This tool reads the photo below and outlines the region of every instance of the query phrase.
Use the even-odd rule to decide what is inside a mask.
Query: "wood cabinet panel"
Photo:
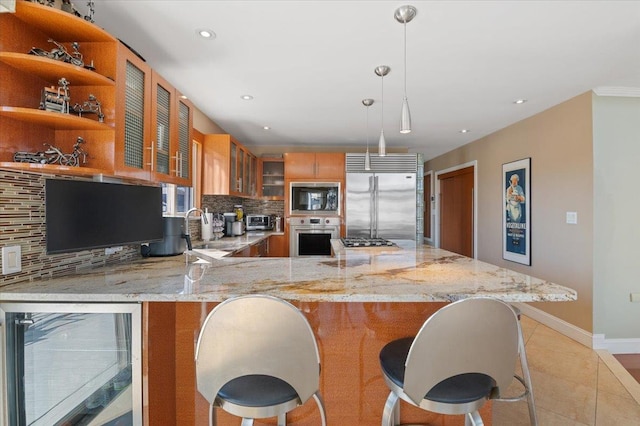
[[[288,240],[286,235],[271,235],[269,238],[269,250],[268,257],[288,257],[289,253]]]
[[[316,153],[316,178],[321,179],[336,179],[343,180],[345,176],[345,153]]]
[[[316,180],[320,179],[343,180],[345,173],[345,157],[344,153],[287,153],[284,155],[285,163],[285,173],[286,179],[312,179]]]
[[[203,155],[203,195],[233,195],[243,197],[256,196],[257,158],[243,145],[230,135],[226,134],[210,134],[204,136]]]

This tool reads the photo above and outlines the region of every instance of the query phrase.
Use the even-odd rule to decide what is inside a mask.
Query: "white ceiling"
[[[372,97],[376,102],[370,109],[369,139],[375,153],[381,121],[381,79],[373,73],[376,65],[390,65],[391,72],[384,80],[384,127],[388,148],[401,147],[425,154],[426,160],[500,129],[586,91],[599,87],[640,88],[640,1],[189,1],[96,0],[95,22],[139,52],[151,66],[187,96],[206,115],[246,145],[297,145],[364,148],[366,141],[366,110],[360,100]],[[408,135],[399,134],[399,121],[403,89],[403,26],[392,17],[396,8],[404,4],[414,5],[419,13],[407,26],[407,89],[414,130]],[[213,41],[200,38],[195,32],[202,27],[213,30],[217,36]],[[529,99],[524,105],[513,104],[517,98]],[[255,97],[251,102],[240,99],[246,93]],[[463,128],[471,130],[465,134],[458,132]],[[81,11],[87,6],[76,4]]]

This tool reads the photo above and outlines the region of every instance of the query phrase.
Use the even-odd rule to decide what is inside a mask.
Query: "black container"
[[[185,231],[184,228],[185,219],[182,217],[171,217],[165,216],[163,219],[164,236],[162,241],[149,243],[149,256],[170,256],[182,254],[186,249],[186,241],[183,236]]]

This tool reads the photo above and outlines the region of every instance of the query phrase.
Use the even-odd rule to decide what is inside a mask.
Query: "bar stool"
[[[465,425],[484,425],[478,410],[490,399],[499,398],[501,390],[506,390],[514,378],[516,360],[519,352],[519,324],[514,310],[504,302],[489,298],[471,298],[458,301],[445,306],[427,319],[416,336],[395,340],[384,346],[380,353],[380,362],[384,379],[390,390],[383,412],[382,426],[398,425],[400,420],[400,399],[428,411],[443,414],[465,414]]]
[[[514,397],[496,398],[496,401],[511,402],[517,402],[526,398],[527,400],[530,422],[531,426],[537,426],[538,424],[537,414],[535,406],[533,388],[526,354],[523,334],[521,324],[521,311],[517,306],[510,305],[517,317],[518,321],[518,352],[522,373],[522,377],[514,373],[514,378],[520,382],[524,389],[523,393]]]
[[[242,425],[252,425],[255,418],[278,417],[278,426],[286,426],[286,413],[305,403],[312,396],[319,408],[322,426],[327,426],[324,406],[319,390],[320,359],[314,334],[306,318],[296,307],[285,301],[271,296],[255,295],[230,299],[216,306],[208,315],[201,329],[196,348],[196,370],[197,388],[210,404],[209,424],[213,426],[216,422],[215,406],[242,418]]]

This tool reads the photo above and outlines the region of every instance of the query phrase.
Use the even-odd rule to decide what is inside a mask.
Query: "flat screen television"
[[[140,243],[161,240],[163,236],[162,195],[162,187],[70,180],[46,179],[45,186],[46,250],[48,254],[71,252],[89,249]]]

